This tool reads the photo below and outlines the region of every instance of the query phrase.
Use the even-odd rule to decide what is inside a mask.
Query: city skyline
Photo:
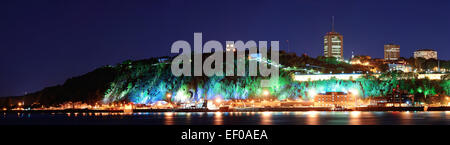
[[[311,56],[315,57],[323,54],[323,35],[330,30],[330,16],[336,16],[336,31],[345,36],[344,58],[349,59],[353,50],[356,55],[369,55],[375,58],[383,58],[383,45],[393,43],[401,46],[400,56],[408,58],[413,56],[414,51],[421,48],[430,48],[435,50],[440,54],[448,54],[449,50],[445,41],[449,40],[450,28],[448,27],[450,18],[447,11],[449,7],[448,1],[436,1],[432,2],[418,1],[400,1],[392,2],[388,1],[368,2],[353,1],[341,2],[331,2],[327,5],[317,2],[284,1],[280,3],[274,3],[270,1],[239,3],[240,7],[234,7],[237,1],[212,3],[206,1],[186,2],[160,1],[143,4],[129,3],[124,4],[112,3],[91,2],[89,7],[84,7],[85,1],[77,2],[14,2],[8,1],[3,5],[8,12],[0,15],[6,18],[6,22],[1,24],[3,32],[0,36],[4,41],[0,45],[3,50],[1,59],[0,96],[22,95],[26,92],[30,93],[46,87],[61,84],[68,78],[84,74],[100,66],[116,64],[128,59],[136,60],[159,56],[170,55],[170,44],[177,40],[191,40],[194,32],[203,32],[205,40],[217,40],[222,42],[226,40],[280,40],[280,50],[289,50],[299,55],[306,53]],[[448,60],[449,56],[439,54],[438,58]],[[186,14],[187,10],[192,13]]]
[[[119,141],[111,137],[119,136],[125,142],[192,144],[298,144],[306,141],[320,141],[327,139],[334,143],[361,142],[348,140],[348,137],[373,140],[385,144],[388,140],[380,137],[397,137],[399,143],[417,142],[416,136],[433,145],[445,140],[446,133],[437,133],[450,124],[450,61],[448,40],[450,40],[450,0],[268,0],[1,0],[0,5],[0,121],[3,138],[20,142],[47,143],[84,142],[94,140],[101,144]]]

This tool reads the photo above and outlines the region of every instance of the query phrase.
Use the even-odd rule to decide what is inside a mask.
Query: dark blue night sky
[[[323,53],[323,35],[330,30],[331,16],[336,18],[336,31],[344,35],[344,55],[348,60],[353,49],[356,54],[368,55],[379,58],[383,57],[383,44],[394,43],[401,45],[401,56],[410,57],[416,48],[429,48],[437,50],[440,59],[449,59],[450,45],[450,1],[446,0],[305,0],[288,1],[280,0],[188,0],[152,0],[140,1],[128,0],[124,1],[114,0],[28,0],[1,0],[0,5],[0,96],[22,95],[26,92],[30,93],[52,85],[62,84],[67,78],[84,74],[98,67],[109,64],[113,65],[128,59],[135,60],[158,56],[169,55],[171,44],[177,40],[193,41],[193,32],[203,32],[203,40],[218,40],[222,42],[229,40],[265,40],[270,41],[279,40],[281,49],[287,50],[286,40],[290,41],[290,49],[298,54],[306,53],[311,56],[317,56]]]

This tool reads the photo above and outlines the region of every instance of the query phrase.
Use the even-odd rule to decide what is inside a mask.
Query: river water
[[[361,112],[357,111],[343,112],[326,112],[309,111],[305,112],[157,112],[135,113],[43,113],[6,113],[0,114],[0,125],[450,125],[450,111],[411,112]]]

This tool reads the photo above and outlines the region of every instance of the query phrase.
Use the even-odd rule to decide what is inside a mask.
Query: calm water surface
[[[0,114],[0,125],[450,125],[450,111],[424,112],[361,112],[357,111],[349,112],[323,112],[310,111],[306,112],[162,112],[140,113],[48,113],[6,113]]]

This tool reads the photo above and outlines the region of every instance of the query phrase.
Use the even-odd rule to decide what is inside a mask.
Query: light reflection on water
[[[420,112],[411,111],[401,112],[362,112],[358,111],[344,112],[320,112],[316,111],[298,112],[291,112],[285,111],[283,112],[145,112],[125,113],[121,112],[73,113],[3,113],[0,117],[0,124],[101,124],[126,124],[149,125],[240,125],[439,125],[450,125],[450,111]]]
[[[222,112],[215,112],[214,115],[214,120],[213,124],[216,125],[223,125],[223,123]]]
[[[361,125],[361,112],[359,111],[354,111],[350,112],[350,117],[349,124],[352,125]]]
[[[402,122],[401,124],[407,125],[411,125],[412,123],[413,115],[414,114],[408,111],[405,112],[401,114],[402,119],[401,122]]]
[[[173,118],[174,120],[173,114],[175,113],[171,112],[165,112],[164,115],[164,125],[173,125],[174,123]]]
[[[261,123],[259,124],[264,125],[272,125],[272,113],[274,112],[258,112],[261,113]]]
[[[310,111],[308,112],[297,112],[299,113],[303,113],[305,114],[307,119],[306,124],[307,125],[318,125],[320,124],[318,114],[318,112],[314,111]]]

